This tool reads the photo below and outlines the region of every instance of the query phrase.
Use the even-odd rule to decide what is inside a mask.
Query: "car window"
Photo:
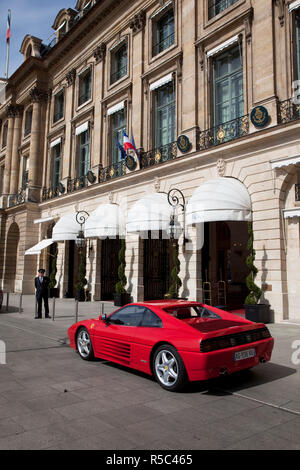
[[[140,325],[143,318],[144,311],[144,307],[138,306],[133,306],[127,306],[123,308],[122,308],[110,316],[109,319],[110,323],[118,325],[131,326],[138,326]]]
[[[140,326],[143,327],[147,327],[162,328],[162,321],[157,315],[147,308],[145,308],[143,317],[142,322]]]
[[[215,313],[208,309],[199,305],[199,306],[193,305],[195,306],[186,306],[172,307],[165,309],[166,312],[175,317],[179,319],[186,319],[198,317],[203,318],[220,319],[221,317]]]

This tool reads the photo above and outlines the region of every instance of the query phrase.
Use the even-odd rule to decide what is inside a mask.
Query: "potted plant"
[[[178,299],[179,297],[179,290],[182,285],[182,281],[179,277],[180,268],[179,251],[178,245],[177,243],[173,245],[173,253],[172,251],[173,259],[173,267],[171,273],[171,284],[168,292],[165,297],[169,298],[170,299]]]
[[[118,255],[119,261],[118,276],[119,280],[115,287],[116,291],[114,294],[114,306],[122,306],[127,304],[131,302],[131,296],[127,292],[125,288],[127,283],[127,279],[125,275],[125,271],[126,263],[125,258],[126,244],[125,239],[121,239],[121,248]]]
[[[246,279],[246,283],[249,293],[245,300],[245,313],[246,319],[255,322],[270,323],[270,306],[267,304],[258,304],[262,294],[262,290],[254,283],[258,270],[254,264],[256,253],[253,247],[253,230],[251,221],[248,224],[248,243],[247,247],[249,252],[246,262],[250,272]]]
[[[87,284],[87,279],[85,278],[86,274],[86,263],[85,254],[81,252],[80,257],[79,271],[78,280],[75,286],[76,291],[75,296],[76,300],[81,301],[79,302],[85,301],[85,291],[84,289]]]
[[[55,288],[57,281],[56,282],[57,264],[57,255],[58,251],[56,246],[54,255],[52,255],[51,266],[51,270],[49,278],[50,278],[49,286],[49,297],[52,298],[54,297],[57,298],[59,297],[59,288]]]

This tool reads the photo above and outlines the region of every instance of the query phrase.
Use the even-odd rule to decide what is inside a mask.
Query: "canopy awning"
[[[300,206],[299,208],[287,209],[283,210],[283,214],[285,219],[290,218],[296,217],[300,217]]]
[[[168,202],[167,194],[163,193],[152,193],[138,200],[129,211],[127,220],[126,229],[128,233],[147,231],[157,231],[162,230],[167,231],[170,225],[170,220],[172,213],[172,208]]]
[[[251,221],[252,217],[251,202],[250,196],[244,184],[234,178],[221,177],[206,182],[196,189],[187,205],[186,214],[186,222],[188,226],[196,223],[218,221]]]
[[[116,204],[103,204],[98,207],[90,216],[87,220],[85,224],[85,228],[84,233],[86,238],[99,238],[104,239],[108,237],[115,238],[115,237],[125,235],[125,221],[122,213],[120,207]]]
[[[53,244],[53,239],[45,239],[43,240],[29,249],[25,251],[25,255],[39,255],[43,249]]]
[[[80,224],[76,220],[76,213],[70,213],[61,217],[59,221],[56,224],[53,229],[52,236],[53,241],[57,241],[76,240],[80,229]]]
[[[274,170],[279,168],[286,167],[290,165],[294,165],[298,163],[300,163],[300,155],[296,155],[296,156],[289,157],[278,160],[274,160],[270,161],[271,168]]]

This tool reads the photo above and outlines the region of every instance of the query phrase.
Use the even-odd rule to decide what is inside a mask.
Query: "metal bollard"
[[[35,319],[37,316],[37,300],[35,295]]]
[[[79,322],[78,321],[78,305],[79,303],[77,298],[75,301],[75,323]]]
[[[7,292],[6,305],[6,312],[8,312],[9,308],[9,292]]]
[[[103,316],[104,314],[104,303],[102,303],[101,315]]]
[[[52,308],[52,320],[55,321],[55,299],[56,301],[55,297],[53,297]]]
[[[23,294],[20,294],[19,305],[19,314],[23,313],[22,312],[22,298]]]

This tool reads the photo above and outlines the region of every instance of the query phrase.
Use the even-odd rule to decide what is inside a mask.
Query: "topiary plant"
[[[172,299],[178,299],[179,295],[179,290],[182,285],[182,281],[179,277],[180,268],[179,251],[178,244],[174,244],[176,245],[173,245],[173,254],[172,252],[173,260],[173,267],[171,271],[171,285],[168,292],[167,296]]]
[[[252,224],[250,221],[248,224],[248,236],[249,234],[247,247],[249,254],[246,260],[246,263],[250,271],[250,272],[246,279],[246,283],[249,293],[245,300],[246,305],[257,305],[262,294],[262,290],[254,283],[258,270],[254,264],[256,253],[253,247],[253,231]]]
[[[118,255],[119,261],[118,276],[119,280],[115,287],[117,293],[119,294],[126,293],[126,289],[125,288],[127,283],[127,279],[125,275],[126,260],[125,259],[126,244],[125,239],[121,239],[121,248]]]
[[[78,291],[82,290],[87,283],[87,279],[85,278],[86,274],[86,262],[85,255],[83,252],[80,256],[79,272],[78,279],[78,280],[75,286],[77,291]]]
[[[51,265],[51,272],[49,278],[50,278],[49,287],[50,288],[54,288],[57,282],[56,280],[57,266],[57,258],[58,250],[56,245],[54,255],[52,256]]]

